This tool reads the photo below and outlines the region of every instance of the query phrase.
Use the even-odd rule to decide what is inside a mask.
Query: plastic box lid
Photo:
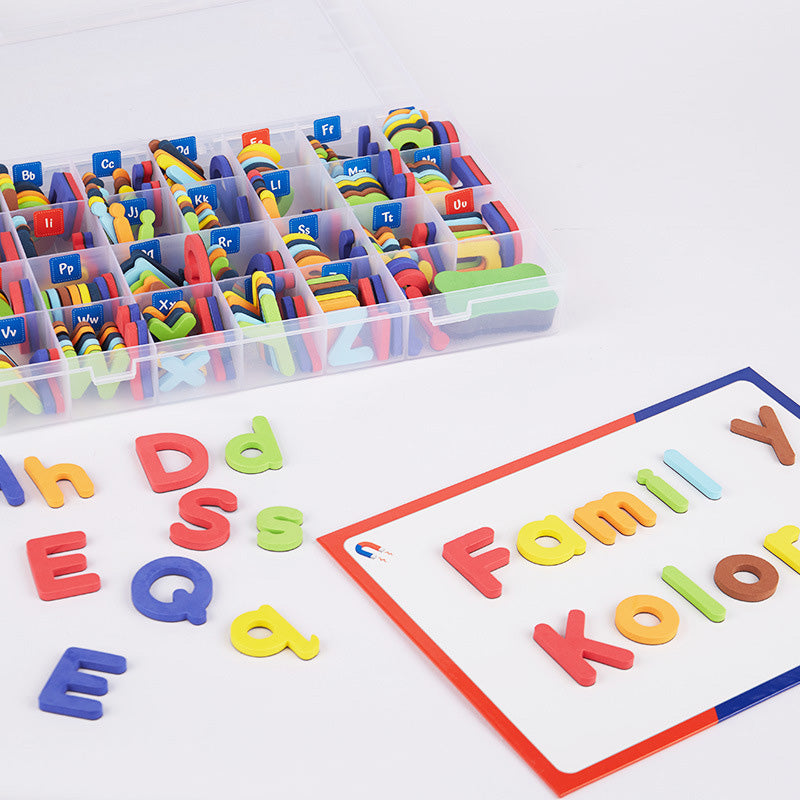
[[[172,0],[168,2],[107,0],[98,14],[94,0],[46,0],[36,4],[35,14],[6,14],[0,21],[0,70],[7,75],[20,74],[20,64],[25,64],[25,79],[6,82],[3,107],[17,114],[4,117],[2,158],[12,162],[59,151],[98,149],[108,142],[151,139],[155,128],[169,128],[158,135],[178,135],[197,127],[198,107],[204,107],[205,128],[248,126],[259,120],[274,125],[286,120],[409,103],[424,107],[427,101],[368,12],[357,0],[296,0],[283,4],[246,0]],[[253,104],[225,101],[237,81],[252,87]],[[125,120],[117,119],[107,109],[132,107],[143,111],[133,127],[129,112]],[[52,118],[52,128],[41,122]],[[207,30],[216,31],[209,40]]]

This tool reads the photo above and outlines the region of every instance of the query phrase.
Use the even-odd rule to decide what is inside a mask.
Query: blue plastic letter
[[[131,596],[133,604],[140,613],[152,619],[169,622],[186,620],[195,625],[205,624],[207,618],[206,609],[211,601],[213,592],[211,575],[203,566],[194,560],[183,557],[163,557],[150,562],[139,569],[132,580],[131,589]],[[150,593],[151,586],[159,579],[169,575],[178,575],[193,581],[194,589],[191,593],[181,588],[174,590],[171,602],[164,602],[157,599]]]
[[[99,719],[103,713],[102,702],[72,695],[66,692],[77,692],[98,696],[104,696],[108,690],[108,681],[103,677],[79,672],[82,668],[120,675],[126,671],[127,666],[125,657],[93,650],[71,647],[65,651],[39,695],[39,706],[41,710],[86,719]]]
[[[14,506],[22,505],[25,501],[25,496],[24,491],[13,472],[8,465],[4,458],[0,455],[0,491],[4,494],[9,505]]]
[[[722,495],[722,490],[719,484],[698,468],[677,450],[671,449],[664,452],[663,459],[664,463],[671,468],[708,498],[714,500],[720,499]]]

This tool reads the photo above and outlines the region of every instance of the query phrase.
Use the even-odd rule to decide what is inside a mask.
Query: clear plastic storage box
[[[407,76],[386,70],[385,50],[374,60],[374,33],[340,14],[335,3],[325,3],[318,20],[344,40],[371,89],[351,97],[356,106],[278,121],[259,110],[250,127],[239,124],[209,133],[178,131],[169,140],[204,170],[202,180],[184,183],[194,211],[207,202],[219,224],[202,229],[185,213],[147,141],[113,142],[71,153],[31,153],[28,161],[5,162],[12,180],[33,178],[50,203],[15,209],[7,191],[0,198],[0,267],[6,304],[0,308],[0,429],[7,431],[272,384],[547,334],[555,330],[563,292],[563,270],[537,226],[521,208],[466,130],[437,103],[411,96],[438,127],[432,145],[395,147],[382,131],[389,111],[409,101]],[[265,264],[279,316],[243,325],[230,299],[253,290],[252,273]],[[246,143],[266,137],[281,157],[278,166],[262,175],[279,210],[264,202],[237,158]],[[148,291],[123,270],[141,252],[174,275],[183,269],[185,282]],[[105,206],[121,203],[135,240],[119,241],[109,217],[98,215],[83,177],[93,172],[104,184]],[[153,335],[152,309],[167,317],[175,309],[190,311],[197,323],[175,339]],[[82,355],[76,338],[89,325],[98,337],[111,321],[122,339],[113,350],[92,347]],[[376,201],[367,196],[345,197],[342,189],[368,174],[377,177],[384,191]],[[328,299],[337,287],[316,289],[332,276],[341,276],[359,302],[342,308]],[[187,261],[222,248],[226,266],[219,276]],[[310,235],[321,257],[296,259],[290,236]],[[140,175],[141,164],[149,178],[115,194],[113,168]],[[487,232],[477,236],[463,230],[470,216],[481,217]],[[145,208],[153,212],[152,230],[139,239]],[[432,173],[453,188],[428,192]],[[326,147],[334,152],[327,161],[317,153]]]

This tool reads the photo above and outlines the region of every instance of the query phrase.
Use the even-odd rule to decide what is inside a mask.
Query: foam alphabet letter
[[[0,491],[4,494],[9,505],[14,506],[22,505],[25,501],[25,496],[24,491],[13,472],[8,465],[4,458],[0,455]]]
[[[585,615],[583,611],[571,610],[568,615],[565,634],[561,636],[549,625],[542,623],[535,626],[533,639],[577,682],[583,686],[592,686],[596,680],[596,670],[584,659],[587,659],[620,669],[628,669],[633,666],[634,654],[628,650],[597,641],[586,639],[584,635]]]
[[[717,483],[697,467],[677,450],[669,449],[664,452],[663,459],[664,463],[675,471],[683,478],[708,498],[714,500],[720,499],[722,495],[722,489]]]
[[[744,554],[736,554],[722,559],[715,568],[714,579],[718,587],[726,594],[732,598],[746,602],[760,602],[772,596],[776,590],[779,580],[779,574],[771,563],[757,556]],[[740,572],[748,572],[756,577],[756,581],[751,583],[741,581],[735,575]]]
[[[231,512],[237,510],[237,497],[229,491],[211,488],[205,489],[201,488],[193,490],[182,496],[179,502],[179,510],[181,518],[191,524],[200,526],[203,530],[194,530],[179,522],[173,523],[170,527],[170,540],[182,547],[194,550],[210,550],[220,546],[228,540],[230,532],[230,523],[227,518],[216,512],[208,510],[205,506],[215,506],[227,512]]]
[[[38,392],[27,382],[19,383],[0,383],[0,427],[5,426],[12,397],[27,411],[33,415],[40,415],[44,410],[44,406]]]
[[[204,624],[207,618],[206,609],[212,599],[213,587],[211,576],[205,568],[197,562],[183,557],[163,557],[150,562],[139,569],[132,580],[131,589],[131,596],[133,604],[140,613],[152,619],[171,622],[187,620],[194,625]],[[157,599],[150,593],[151,586],[159,579],[169,575],[175,575],[187,578],[193,582],[194,588],[191,593],[181,588],[174,590],[171,602],[164,602]]]
[[[789,466],[795,464],[795,454],[782,428],[775,412],[770,406],[762,406],[759,411],[759,417],[761,425],[750,423],[740,419],[731,420],[730,429],[733,433],[770,445],[773,449],[781,464]]]
[[[226,462],[233,469],[241,473],[252,474],[260,473],[272,469],[280,469],[283,465],[281,452],[267,419],[262,416],[256,416],[252,422],[253,432],[240,435],[235,437],[228,442],[225,451]],[[249,450],[257,450],[260,454],[250,457],[243,454]]]
[[[632,641],[643,644],[654,645],[663,644],[672,640],[676,634],[679,626],[679,616],[676,610],[670,603],[663,599],[652,595],[636,595],[627,598],[618,604],[615,615],[615,624],[621,634]],[[643,625],[636,620],[636,615],[645,613],[653,615],[660,621],[655,625]]]
[[[646,469],[640,469],[637,474],[637,483],[643,485],[653,494],[670,508],[677,513],[685,513],[688,508],[688,500],[673,487],[662,478],[654,474],[652,470]]]
[[[374,356],[374,352],[369,345],[354,346],[369,316],[369,309],[361,307],[340,310],[339,319],[348,321],[339,330],[338,336],[333,340],[328,353],[328,362],[334,367],[364,363],[371,360]]]
[[[84,573],[87,566],[86,557],[82,554],[75,554],[56,556],[54,554],[80,549],[86,545],[86,534],[80,530],[28,540],[26,547],[29,564],[39,596],[43,600],[54,600],[98,591],[101,587],[100,576],[94,573]],[[72,573],[82,573],[76,576]]]
[[[70,694],[76,692],[97,696],[104,696],[108,690],[108,681],[100,676],[83,673],[80,669],[89,669],[114,674],[121,674],[126,671],[127,663],[124,657],[94,650],[70,647],[63,654],[41,692],[38,699],[39,708],[44,711],[91,720],[99,719],[103,714],[102,702]]]
[[[617,531],[629,537],[635,533],[638,523],[649,528],[656,523],[656,513],[636,496],[626,492],[613,492],[606,495],[600,500],[591,502],[575,510],[573,520],[602,543],[609,545],[614,543]]]
[[[189,487],[202,479],[208,471],[208,454],[206,449],[198,440],[186,435],[175,433],[160,433],[138,437],[135,441],[136,452],[149,483],[154,492],[161,493]],[[158,454],[165,449],[181,452],[190,459],[190,463],[181,469],[169,472],[165,470]]]
[[[727,610],[722,605],[676,567],[670,565],[663,568],[661,577],[666,583],[695,607],[709,619],[714,622],[721,622],[725,620]]]
[[[517,548],[522,556],[533,563],[550,566],[564,563],[576,555],[584,554],[586,547],[586,542],[557,516],[548,514],[543,520],[526,523],[518,533],[517,542]],[[555,546],[545,546],[538,543],[538,538],[555,538],[559,543]]]
[[[67,463],[58,464],[46,469],[37,457],[30,456],[24,459],[24,466],[25,470],[36,485],[50,507],[57,508],[64,506],[64,496],[57,482],[64,479],[70,481],[80,497],[85,498],[92,497],[94,493],[94,485],[84,470],[79,466]]]
[[[492,599],[500,597],[502,590],[502,583],[492,575],[492,571],[507,565],[510,559],[510,551],[504,547],[498,547],[475,556],[470,554],[494,542],[494,531],[488,527],[482,527],[450,541],[444,544],[442,552],[443,558],[486,597]]]
[[[271,607],[264,605],[255,611],[247,612],[235,618],[231,625],[230,634],[231,642],[236,649],[244,654],[256,657],[273,656],[287,647],[303,660],[310,660],[319,653],[320,643],[316,634],[306,639],[286,620]],[[257,638],[250,635],[249,631],[255,628],[264,628],[272,633],[265,638]]]
[[[797,547],[793,546],[800,536],[800,528],[792,525],[788,525],[782,527],[776,532],[767,535],[764,542],[764,547],[797,572],[800,572],[800,551]]]
[[[301,511],[290,507],[277,506],[263,509],[257,516],[256,524],[258,529],[257,543],[261,548],[272,551],[288,551],[296,548],[302,544],[302,529],[303,515]]]

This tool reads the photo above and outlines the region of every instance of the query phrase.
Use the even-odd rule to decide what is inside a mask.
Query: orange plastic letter
[[[31,456],[24,459],[24,469],[33,481],[50,507],[57,508],[64,506],[64,496],[57,482],[61,480],[69,480],[80,497],[85,498],[92,497],[94,493],[94,485],[84,470],[78,465],[68,463],[58,464],[46,469],[37,457]]]
[[[591,502],[575,510],[573,520],[602,543],[609,545],[614,543],[617,532],[630,536],[636,532],[637,523],[650,528],[656,523],[656,513],[636,496],[626,492],[613,492],[605,495],[601,500]]]

